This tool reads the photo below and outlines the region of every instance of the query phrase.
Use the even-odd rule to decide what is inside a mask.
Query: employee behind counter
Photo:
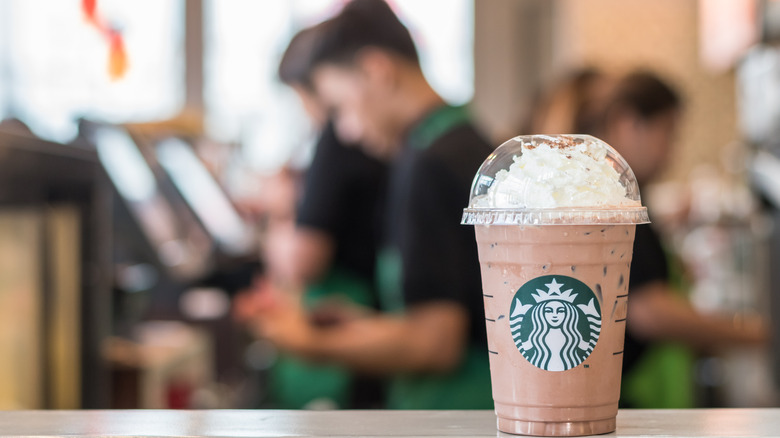
[[[298,300],[286,300],[262,311],[253,321],[254,328],[281,348],[306,360],[338,364],[360,371],[391,376],[387,405],[393,408],[418,409],[464,409],[492,407],[478,259],[472,230],[460,226],[457,220],[466,204],[473,174],[493,148],[477,133],[463,109],[447,106],[424,78],[412,37],[384,1],[375,0],[357,0],[347,4],[339,15],[323,23],[311,60],[311,78],[318,96],[333,116],[337,134],[343,141],[363,144],[367,153],[388,162],[390,173],[386,212],[383,228],[384,241],[379,276],[385,279],[381,292],[382,312],[348,320],[329,327],[316,326],[307,318]]]

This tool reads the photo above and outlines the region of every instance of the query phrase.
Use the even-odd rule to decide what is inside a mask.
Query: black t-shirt
[[[334,265],[354,273],[373,285],[377,248],[380,239],[379,222],[387,175],[387,166],[368,156],[355,146],[346,146],[337,139],[332,124],[328,123],[317,144],[312,163],[305,176],[302,197],[298,207],[296,222],[299,226],[312,228],[329,234],[335,243]]]
[[[659,236],[648,223],[636,226],[636,235],[633,248],[633,257],[630,270],[629,301],[641,287],[655,281],[668,281],[668,269],[666,257]],[[647,347],[648,343],[633,336],[630,330],[626,330],[624,349],[623,374],[627,375],[633,368]]]
[[[391,173],[387,228],[389,244],[399,250],[402,276],[401,283],[404,305],[408,307],[420,303],[441,300],[453,301],[463,305],[470,314],[470,340],[481,345],[486,343],[483,303],[480,270],[473,227],[460,225],[463,208],[468,205],[470,188],[474,175],[483,161],[493,150],[488,143],[464,117],[446,115],[431,123],[432,129],[427,144],[407,144]],[[460,109],[445,107],[444,112],[456,112]]]

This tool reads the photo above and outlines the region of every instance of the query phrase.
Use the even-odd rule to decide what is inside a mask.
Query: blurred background
[[[278,172],[301,173],[309,163],[316,135],[293,91],[281,85],[276,74],[280,58],[294,32],[337,13],[344,0],[257,1],[253,0],[0,0],[0,237],[0,409],[79,408],[242,408],[267,406],[268,371],[277,359],[274,346],[251,336],[230,317],[231,300],[263,266],[262,250],[269,213],[279,200]],[[780,316],[780,142],[780,63],[780,1],[755,0],[391,0],[390,4],[414,35],[427,79],[449,103],[470,105],[482,129],[496,145],[518,133],[539,94],[573,70],[589,66],[614,75],[647,68],[676,84],[686,103],[673,158],[662,179],[642,192],[669,248],[681,261],[679,280],[699,311],[731,314],[736,321],[759,315],[770,321]],[[771,406],[779,404],[780,345],[761,351],[733,351],[696,357],[692,373],[696,406]]]

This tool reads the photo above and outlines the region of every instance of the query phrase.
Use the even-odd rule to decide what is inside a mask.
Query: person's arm
[[[457,366],[462,356],[464,347],[467,343],[468,317],[466,310],[459,304],[445,301],[437,301],[413,306],[404,315],[379,314],[352,320],[331,327],[317,327],[310,322],[298,305],[284,305],[257,318],[256,325],[260,334],[284,350],[311,360],[337,363],[362,372],[381,374],[405,372],[446,372]]]
[[[707,350],[731,346],[746,345],[752,346],[764,344],[768,339],[767,329],[760,321],[750,320],[736,325],[734,319],[715,315],[705,315],[695,310],[686,299],[673,293],[664,281],[655,281],[643,285],[637,290],[630,293],[628,301],[628,310],[627,327],[635,337],[647,340],[666,340],[679,341],[694,347]]]
[[[326,124],[317,143],[314,156],[304,179],[301,194],[301,198],[296,210],[295,228],[286,236],[289,247],[283,270],[288,280],[300,285],[313,284],[323,276],[332,264],[336,246],[351,210],[349,206],[351,191],[360,174],[359,164],[350,159],[350,152],[336,137],[331,124]]]
[[[452,195],[451,176],[435,162],[419,161],[410,173],[408,185],[416,190],[403,194],[406,205],[395,219],[400,237],[397,243],[403,268],[402,290],[406,313],[402,315],[385,314],[346,320],[329,327],[316,326],[307,319],[299,304],[285,305],[256,319],[261,334],[284,350],[310,359],[338,363],[367,373],[440,372],[451,370],[460,364],[469,341],[470,321],[467,294],[480,294],[480,289],[462,280],[464,263],[476,263],[476,259],[464,257],[463,248],[452,248],[453,236],[467,232],[458,224],[463,200]]]
[[[480,288],[468,284],[462,277],[465,263],[477,263],[476,258],[469,258],[463,253],[467,249],[452,246],[455,237],[467,231],[458,224],[463,201],[458,197],[452,197],[452,177],[436,161],[420,160],[412,168],[409,177],[409,186],[416,189],[405,195],[406,208],[401,209],[397,218],[399,254],[403,268],[402,291],[406,308],[403,315],[384,314],[350,320],[331,327],[316,327],[306,321],[305,315],[277,314],[285,319],[263,319],[266,324],[264,335],[282,348],[307,358],[341,364],[364,372],[385,373],[412,372],[441,372],[450,370],[459,365],[469,343],[470,316],[466,298],[467,294],[480,294]]]
[[[264,247],[264,258],[268,276],[279,284],[290,286],[301,287],[315,281],[323,275],[332,262],[335,245],[332,237],[329,233],[306,227],[296,226],[292,222],[276,224],[270,228]]]
[[[330,266],[332,262],[335,249],[335,243],[331,234],[320,230],[298,225],[290,237],[292,241],[291,258],[288,262],[291,276],[305,284],[310,284],[321,278]]]

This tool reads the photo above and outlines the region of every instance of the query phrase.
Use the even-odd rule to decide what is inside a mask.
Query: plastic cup
[[[474,225],[481,267],[493,395],[499,431],[516,434],[548,436],[575,436],[607,433],[615,430],[620,390],[630,265],[636,224],[648,222],[645,208],[641,206],[638,188],[632,171],[619,154],[603,142],[590,136],[569,135],[565,136],[521,136],[504,143],[484,162],[474,180],[469,207],[464,210],[463,224]],[[534,177],[501,181],[497,174],[506,168],[529,147],[552,143],[566,155],[566,147],[574,147],[585,142],[592,142],[608,152],[602,159],[615,170],[626,199],[616,205],[603,204],[570,206],[564,198],[561,206],[529,207],[522,199],[539,198],[540,187],[546,187],[544,178],[564,178],[554,169],[527,172]],[[563,191],[577,196],[581,188],[565,186]],[[507,188],[490,188],[501,183],[512,184]]]

